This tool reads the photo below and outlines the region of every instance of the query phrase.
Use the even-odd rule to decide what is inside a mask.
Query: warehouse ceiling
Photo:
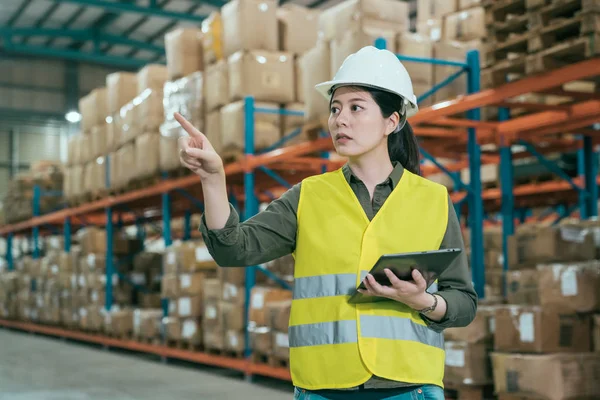
[[[135,69],[150,62],[157,63],[164,63],[164,34],[177,27],[196,26],[213,11],[217,10],[228,0],[0,0],[0,54],[52,57]],[[326,8],[342,0],[280,0],[280,4],[291,2],[309,7]]]

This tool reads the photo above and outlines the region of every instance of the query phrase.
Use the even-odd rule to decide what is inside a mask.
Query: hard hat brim
[[[332,88],[336,87],[351,86],[368,87],[392,93],[397,95],[403,98],[408,102],[407,113],[407,117],[410,117],[418,112],[418,106],[416,103],[416,99],[408,99],[400,94],[379,86],[371,85],[360,82],[343,82],[333,80],[324,82],[315,85],[315,89],[328,100],[330,100],[331,96],[330,92]]]

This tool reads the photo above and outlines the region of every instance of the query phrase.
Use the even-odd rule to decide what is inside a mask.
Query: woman
[[[205,137],[180,116],[175,116],[191,137],[180,140],[181,163],[201,177],[205,206],[201,229],[209,250],[218,264],[224,266],[256,265],[292,253],[295,258],[295,279],[289,331],[290,347],[290,365],[296,399],[395,399],[444,399],[442,383],[444,369],[443,328],[468,325],[474,317],[477,305],[465,254],[461,254],[438,280],[438,290],[427,289],[425,280],[418,271],[413,271],[413,281],[400,281],[390,271],[386,272],[393,286],[382,286],[367,274],[364,293],[387,298],[380,302],[355,305],[349,304],[347,294],[357,287],[361,279],[382,254],[464,247],[458,221],[445,188],[419,176],[419,151],[416,139],[406,118],[418,111],[410,79],[404,67],[393,53],[368,46],[347,58],[333,80],[316,86],[330,101],[329,130],[337,152],[349,160],[340,170],[305,179],[269,205],[265,211],[242,223],[228,200],[222,161]]]

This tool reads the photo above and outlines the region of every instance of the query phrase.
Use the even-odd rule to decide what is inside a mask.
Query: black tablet
[[[408,281],[412,280],[412,272],[415,268],[423,275],[427,283],[427,287],[430,287],[434,282],[456,258],[463,251],[459,248],[452,248],[429,251],[395,254],[386,254],[381,256],[373,267],[370,272],[378,283],[385,286],[392,286],[384,270],[386,268],[391,270],[399,279]],[[364,295],[355,290],[348,301],[351,303],[357,303],[379,301],[388,299],[374,296]],[[366,289],[363,280],[357,289]]]

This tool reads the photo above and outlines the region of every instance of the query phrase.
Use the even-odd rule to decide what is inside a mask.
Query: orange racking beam
[[[0,319],[0,326],[28,332],[40,333],[51,336],[77,340],[89,343],[104,345],[109,347],[120,348],[144,353],[157,355],[163,357],[177,359],[235,370],[251,375],[261,375],[283,380],[291,381],[291,376],[288,369],[256,363],[244,358],[234,358],[172,348],[162,345],[156,345],[143,343],[132,340],[113,338],[100,335],[87,333],[31,323]]]
[[[444,117],[438,118],[432,121],[428,122],[428,124],[437,125],[456,127],[484,129],[495,130],[499,123],[491,121],[479,121],[463,119]]]
[[[423,109],[409,119],[412,124],[428,123],[442,117],[446,117],[465,112],[472,109],[493,105],[523,94],[555,88],[566,83],[598,75],[600,70],[600,58],[594,58],[544,73],[524,78],[514,82],[507,83],[497,88],[484,90],[480,92],[440,103]]]

